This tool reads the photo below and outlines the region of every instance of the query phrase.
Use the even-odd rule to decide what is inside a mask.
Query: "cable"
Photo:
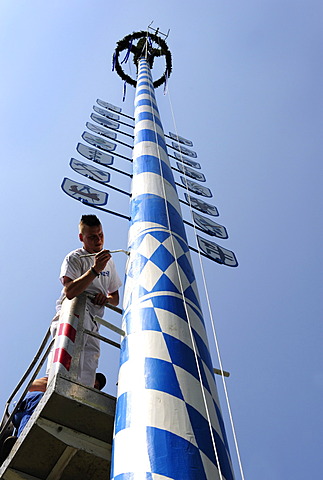
[[[193,227],[195,236],[195,240],[198,252],[198,255],[206,298],[207,302],[209,315],[210,317],[213,335],[217,353],[221,374],[222,380],[231,427],[238,461],[241,477],[243,480],[245,479],[241,460],[239,447],[238,445],[236,433],[234,425],[231,407],[227,390],[222,362],[214,321],[209,295],[202,259],[202,256],[199,247],[198,247],[196,226],[193,221]],[[179,137],[171,100],[170,90],[168,85],[167,91],[169,100],[170,108],[171,112],[176,136]],[[191,202],[188,188],[186,183],[187,196],[191,215],[192,220],[193,218],[193,210]],[[182,165],[184,165],[182,152],[180,152],[181,161]],[[185,171],[184,173],[186,178]]]

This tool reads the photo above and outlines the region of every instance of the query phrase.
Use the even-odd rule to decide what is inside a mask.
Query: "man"
[[[37,379],[32,382],[29,387],[28,392],[19,407],[19,409],[14,416],[13,423],[17,430],[17,438],[21,433],[32,414],[41,399],[43,395],[46,390],[47,386],[48,377],[47,376]]]
[[[2,464],[8,456],[10,452],[21,433],[27,423],[33,412],[35,410],[45,391],[47,386],[48,377],[41,377],[43,378],[35,379],[29,386],[28,391],[26,395],[20,404],[18,409],[14,415],[12,419],[12,424],[15,428],[15,434],[11,435],[6,438],[1,446],[0,453],[0,464]]]
[[[106,378],[104,374],[102,373],[96,373],[95,383],[94,384],[94,388],[100,391],[103,389],[106,384]]]
[[[60,279],[64,287],[56,306],[57,313],[52,322],[51,330],[54,337],[57,327],[62,303],[65,298],[72,299],[84,292],[95,296],[93,300],[87,299],[84,320],[84,328],[97,333],[99,327],[93,319],[95,315],[102,317],[104,313],[104,306],[107,302],[115,306],[119,304],[119,296],[118,289],[122,284],[116,270],[115,265],[108,250],[103,250],[104,236],[100,220],[94,215],[83,215],[79,225],[79,238],[84,246],[71,252],[65,257],[61,267]],[[81,355],[78,376],[78,380],[84,385],[93,387],[100,353],[100,344],[98,339],[85,334]],[[89,254],[95,254],[95,256],[85,256]]]

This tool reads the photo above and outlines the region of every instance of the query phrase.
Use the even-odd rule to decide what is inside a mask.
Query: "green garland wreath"
[[[121,52],[128,49],[131,41],[139,39],[137,45],[131,45],[131,52],[134,56],[133,60],[138,72],[138,64],[141,57],[147,36],[147,31],[139,31],[128,35],[118,42],[117,41],[117,46],[115,51],[113,60],[115,69],[119,76],[126,82],[135,87],[136,87],[136,81],[124,72],[119,61],[119,56]],[[154,57],[165,56],[166,64],[164,74],[157,80],[153,84],[155,89],[163,84],[170,75],[172,70],[172,60],[171,53],[165,41],[157,35],[149,33],[150,38],[161,48],[149,48],[149,54],[148,61],[150,68],[153,68]]]

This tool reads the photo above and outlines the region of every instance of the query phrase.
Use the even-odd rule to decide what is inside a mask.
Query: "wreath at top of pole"
[[[119,61],[119,56],[122,51],[127,50],[125,58],[132,53],[133,55],[133,61],[136,66],[138,72],[138,63],[141,58],[145,56],[145,52],[147,51],[147,58],[150,68],[152,68],[155,57],[165,56],[166,67],[162,76],[153,83],[154,88],[157,88],[166,82],[167,78],[170,76],[172,69],[172,60],[171,53],[166,43],[162,38],[155,34],[149,33],[147,36],[147,31],[139,31],[128,35],[118,42],[113,57],[113,64],[116,71],[123,80],[136,88],[136,80],[132,78],[124,72]],[[154,48],[148,41],[148,37],[161,48]],[[139,40],[135,46],[134,44],[134,40]]]

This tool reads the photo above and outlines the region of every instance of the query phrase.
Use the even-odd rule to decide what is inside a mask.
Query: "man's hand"
[[[116,292],[110,293],[106,296],[102,293],[99,293],[93,298],[92,303],[96,304],[97,305],[104,305],[108,303],[114,306],[117,306],[119,302],[119,295],[118,291],[114,291]]]
[[[105,305],[108,301],[108,297],[106,296],[102,293],[97,293],[92,301],[93,304],[103,306],[101,305]]]
[[[105,267],[109,260],[110,260],[111,256],[110,252],[107,250],[103,250],[96,255],[95,255],[94,259],[94,263],[93,267],[96,272],[99,273],[104,270]]]

